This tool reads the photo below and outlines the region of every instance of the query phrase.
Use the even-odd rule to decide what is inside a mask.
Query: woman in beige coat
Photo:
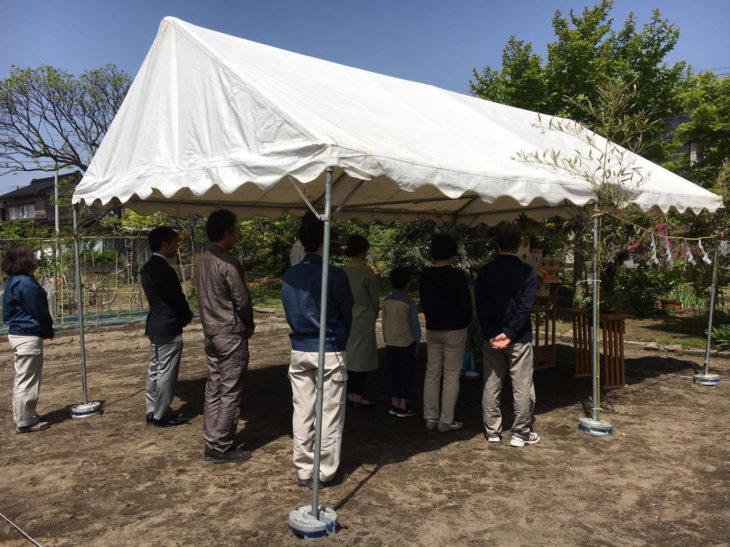
[[[378,370],[378,355],[375,331],[375,322],[378,316],[380,305],[380,292],[378,279],[369,267],[364,264],[365,258],[370,246],[366,238],[356,234],[349,237],[345,254],[351,259],[345,269],[353,296],[353,320],[346,350],[346,360],[348,375],[348,405],[352,407],[368,407],[374,404],[363,397],[367,372]]]

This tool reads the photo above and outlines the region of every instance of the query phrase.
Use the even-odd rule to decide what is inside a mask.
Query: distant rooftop
[[[0,200],[12,199],[41,194],[45,194],[54,187],[54,176],[32,179],[30,183],[26,186],[21,187],[7,193],[0,195]],[[75,177],[77,183],[81,176],[79,170],[58,175],[59,181],[67,177]]]

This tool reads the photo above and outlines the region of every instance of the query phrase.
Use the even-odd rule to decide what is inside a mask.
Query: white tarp
[[[536,127],[538,114],[421,84],[389,77],[274,48],[202,28],[171,17],[163,19],[156,38],[102,144],[74,194],[73,201],[104,206],[123,204],[143,214],[162,209],[176,215],[203,214],[225,205],[243,216],[259,215],[278,216],[285,210],[299,212],[305,207],[287,177],[294,177],[311,201],[322,199],[325,168],[335,166],[333,201],[335,207],[362,180],[366,180],[344,209],[341,216],[387,221],[419,218],[458,222],[493,222],[517,216],[523,210],[536,219],[550,216],[567,203],[582,207],[595,195],[590,184],[574,175],[516,160],[518,154],[552,149],[571,156],[577,149],[587,156],[587,145],[577,137]],[[630,155],[644,177],[634,199],[642,209],[715,210],[722,205],[721,198],[637,156]]]

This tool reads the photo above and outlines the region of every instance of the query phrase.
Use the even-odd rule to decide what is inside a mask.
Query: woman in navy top
[[[41,420],[35,411],[39,394],[43,361],[43,339],[49,339],[54,337],[53,322],[49,312],[46,292],[38,283],[32,275],[38,267],[34,251],[25,245],[17,245],[7,251],[0,266],[3,272],[9,276],[3,296],[3,321],[9,326],[8,339],[14,354],[15,373],[13,391],[13,415],[17,433],[26,433],[40,431],[49,427],[48,423]]]
[[[456,241],[451,235],[441,233],[434,236],[431,243],[432,266],[423,270],[420,277],[420,301],[426,320],[428,359],[424,385],[424,417],[427,429],[445,431],[460,429],[463,423],[454,421],[454,410],[459,390],[459,375],[466,342],[467,329],[472,317],[472,304],[466,276],[463,271],[451,265],[457,253]],[[440,406],[439,404],[439,392],[442,392]]]

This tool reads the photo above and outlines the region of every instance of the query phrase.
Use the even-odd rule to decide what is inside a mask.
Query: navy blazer
[[[3,299],[3,321],[9,326],[8,335],[37,336],[48,339],[54,337],[53,320],[49,311],[46,292],[32,276],[24,274],[17,274],[9,278],[6,284]]]
[[[537,287],[537,278],[535,270],[520,260],[516,255],[498,255],[495,260],[481,268],[478,273],[475,288],[475,296],[478,318],[486,340],[503,333],[514,343],[532,342],[532,334],[530,314],[535,302]]]
[[[159,256],[153,255],[144,266],[141,273],[141,282],[149,304],[149,312],[147,317],[145,334],[149,336],[174,336],[182,333],[183,327],[191,321],[190,309],[184,294],[176,271],[168,264],[167,260]]]

